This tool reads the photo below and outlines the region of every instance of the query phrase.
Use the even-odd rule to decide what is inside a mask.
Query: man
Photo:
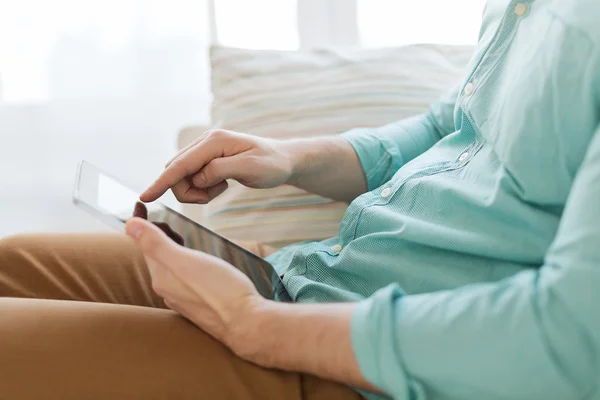
[[[371,399],[383,394],[399,399],[450,398],[564,399],[600,398],[600,205],[600,9],[597,0],[493,0],[487,4],[479,44],[463,81],[426,114],[380,128],[354,130],[337,137],[278,142],[225,131],[210,131],[175,157],[141,199],[151,202],[171,188],[181,202],[206,203],[226,189],[225,179],[236,179],[247,186],[265,188],[286,183],[350,203],[337,238],[285,248],[267,257],[284,276],[284,285],[299,304],[279,304],[262,299],[245,276],[223,261],[179,247],[154,226],[136,218],[127,223],[127,233],[141,247],[143,258],[125,241],[111,237],[23,237],[4,240],[0,254],[0,296],[74,299],[162,307],[162,302],[194,323],[200,330],[166,310],[103,304],[0,299],[0,392],[11,398],[103,398],[358,398],[350,385]]]

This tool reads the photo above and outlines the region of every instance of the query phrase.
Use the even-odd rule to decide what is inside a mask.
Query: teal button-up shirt
[[[600,2],[596,0],[490,0],[486,7],[478,46],[463,79],[456,89],[432,106],[428,113],[377,129],[357,129],[343,134],[357,152],[368,181],[369,191],[351,202],[335,238],[316,243],[305,243],[288,247],[268,258],[284,275],[284,284],[297,302],[360,301],[351,325],[354,351],[365,378],[396,399],[600,399],[600,114]]]

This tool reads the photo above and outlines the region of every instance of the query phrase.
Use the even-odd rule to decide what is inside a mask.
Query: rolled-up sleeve
[[[457,290],[406,296],[395,285],[384,288],[358,306],[352,321],[352,338],[354,351],[365,378],[393,397],[399,399],[448,398],[473,399],[560,399],[595,398],[599,395],[600,365],[600,128],[595,134],[572,187],[558,231],[541,268],[528,270],[500,282],[465,286]]]
[[[369,191],[388,181],[401,166],[420,155],[442,138],[455,130],[453,114],[459,87],[456,86],[434,103],[426,113],[405,119],[378,128],[356,128],[341,134],[352,145],[358,156],[367,179]]]

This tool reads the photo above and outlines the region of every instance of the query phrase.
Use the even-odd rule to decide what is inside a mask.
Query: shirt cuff
[[[367,128],[356,128],[346,132],[341,135],[352,145],[358,157],[367,180],[368,188],[368,192],[382,185],[388,176],[393,163],[397,164],[397,169],[404,163],[400,154],[394,154],[395,147],[393,142],[384,137],[377,137],[373,129]]]
[[[278,274],[281,275],[285,273],[288,269],[296,252],[302,247],[312,242],[310,241],[305,241],[286,246],[282,248],[268,256],[264,258],[267,262],[271,264]]]
[[[351,324],[351,334],[353,350],[361,371],[366,380],[390,395],[395,399],[419,399],[424,397],[423,387],[409,377],[402,363],[402,358],[396,343],[395,305],[397,299],[403,296],[403,292],[394,284],[381,289],[368,299],[359,303],[352,317]],[[369,399],[384,398],[370,396]]]
[[[341,134],[353,147],[358,156],[367,180],[369,192],[390,180],[401,167],[426,151],[441,138],[440,134],[432,121],[431,113],[424,113],[383,126],[374,128],[356,128]]]

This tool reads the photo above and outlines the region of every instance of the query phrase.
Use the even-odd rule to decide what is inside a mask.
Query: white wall
[[[114,100],[103,100],[57,101],[45,104],[5,105],[0,108],[0,237],[13,233],[31,231],[81,231],[104,229],[101,225],[88,216],[80,212],[71,205],[71,195],[76,165],[79,160],[86,159],[134,184],[142,187],[151,181],[161,170],[164,163],[176,150],[176,133],[183,125],[204,123],[208,120],[207,98],[199,97],[140,101]]]

